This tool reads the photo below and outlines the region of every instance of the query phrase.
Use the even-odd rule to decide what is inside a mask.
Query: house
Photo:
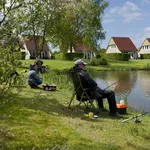
[[[86,59],[93,59],[91,58],[95,57],[95,53],[91,50],[91,48],[83,44],[76,44],[73,48],[72,53],[77,53],[75,52],[80,53],[80,52],[83,53],[83,58]],[[68,50],[68,53],[70,53],[70,50]]]
[[[139,54],[150,54],[150,38],[146,38],[142,44],[139,50]]]
[[[34,40],[33,36],[29,36],[23,35],[24,42],[23,47],[21,50],[22,54],[24,51],[25,55],[25,59],[36,59],[34,58],[38,57],[42,59],[47,59],[51,58],[51,54],[48,43],[45,43],[42,47],[41,41],[42,37],[38,36],[38,38],[36,35],[36,40]]]
[[[130,55],[130,59],[137,59],[138,57],[137,49],[129,37],[112,37],[109,42],[106,50],[106,53],[128,53]]]

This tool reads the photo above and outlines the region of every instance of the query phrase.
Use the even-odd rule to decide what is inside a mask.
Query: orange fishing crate
[[[117,107],[118,113],[122,114],[126,114],[127,105],[125,104],[117,104]]]

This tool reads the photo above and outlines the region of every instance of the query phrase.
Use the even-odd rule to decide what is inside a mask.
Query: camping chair
[[[79,102],[79,104],[75,106],[78,106],[83,103],[87,109],[89,107],[93,107],[95,108],[94,104],[93,103],[95,99],[90,93],[89,91],[90,91],[95,89],[89,88],[91,89],[87,88],[85,88],[87,89],[83,88],[80,77],[79,73],[73,73],[71,74],[74,88],[74,90],[70,101],[68,106],[69,110],[72,102],[73,102],[75,95],[76,97],[76,98]]]

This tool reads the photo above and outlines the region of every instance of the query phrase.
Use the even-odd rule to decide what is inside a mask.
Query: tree
[[[97,49],[98,45],[98,40],[103,40],[105,37],[105,33],[103,30],[102,23],[101,25],[102,18],[103,12],[104,14],[104,10],[108,5],[108,3],[102,0],[76,0],[71,0],[67,3],[66,3],[60,18],[58,21],[60,23],[56,24],[55,33],[58,36],[54,36],[53,40],[64,50],[68,50],[69,47],[71,52],[72,52],[72,47],[73,47],[78,43],[83,43],[92,48],[93,49]]]
[[[5,0],[1,0],[0,5],[0,50],[0,100],[3,101],[1,100],[5,97],[8,101],[8,99],[10,96],[10,94],[12,99],[12,90],[14,93],[14,90],[20,91],[21,88],[17,86],[21,80],[19,78],[21,77],[15,78],[11,77],[11,75],[21,64],[19,60],[20,58],[20,54],[19,49],[21,45],[19,40],[17,31],[18,25],[18,19],[16,11],[21,7],[23,6],[23,1],[19,0],[13,0],[9,1]],[[16,80],[17,78],[17,82]]]
[[[25,34],[33,38],[36,48],[36,56],[38,56],[38,53],[43,50],[45,44],[48,40],[48,37],[51,37],[54,31],[56,21],[58,20],[58,15],[59,17],[58,11],[60,7],[62,1],[60,0],[29,0],[27,4],[27,7],[25,11],[26,20],[24,22],[23,27],[26,32]],[[60,11],[59,13],[61,13]]]

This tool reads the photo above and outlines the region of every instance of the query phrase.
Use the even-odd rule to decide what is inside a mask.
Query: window
[[[110,45],[109,46],[110,49],[115,48],[116,48],[116,45],[114,44]]]

